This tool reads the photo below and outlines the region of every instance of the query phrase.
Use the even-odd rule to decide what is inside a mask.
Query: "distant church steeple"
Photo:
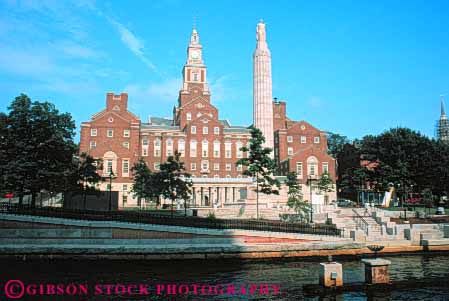
[[[449,121],[447,115],[445,114],[444,101],[444,97],[445,96],[441,95],[441,100],[440,107],[441,113],[440,118],[437,122],[437,129],[436,127],[437,132],[437,136],[438,140],[448,143],[449,143]]]
[[[442,94],[441,99],[441,117],[443,117],[443,116],[447,118],[445,113],[444,102],[444,98]]]

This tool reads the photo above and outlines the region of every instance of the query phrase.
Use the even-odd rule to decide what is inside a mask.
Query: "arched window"
[[[173,142],[172,138],[168,138],[166,141],[166,155],[168,156],[172,156],[173,154]]]
[[[243,145],[241,141],[237,141],[236,144],[236,150],[237,158],[242,158],[243,156],[243,151],[241,149]]]
[[[230,140],[226,140],[225,143],[225,158],[231,158],[232,156],[232,142]]]
[[[318,172],[318,161],[316,157],[312,156],[311,156],[307,158],[307,165],[308,175],[311,176],[316,176]]]
[[[112,174],[117,175],[117,156],[114,152],[110,151],[107,151],[103,156],[103,174],[104,176],[108,176]]]
[[[195,140],[191,140],[190,143],[190,157],[196,157],[197,149],[197,141]]]
[[[177,148],[178,152],[181,154],[181,157],[184,157],[185,153],[185,140],[183,139],[179,139],[178,142],[178,150]]]
[[[160,157],[161,155],[161,140],[158,138],[156,138],[153,143],[154,143],[154,157]]]
[[[219,158],[220,156],[220,141],[216,140],[215,139],[213,146],[214,159],[215,158]]]
[[[202,143],[202,157],[208,157],[208,142],[207,140],[203,140]]]

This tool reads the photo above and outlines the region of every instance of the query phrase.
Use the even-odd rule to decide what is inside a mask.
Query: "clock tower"
[[[185,103],[183,95],[190,94],[192,93],[192,89],[195,88],[194,94],[205,96],[209,96],[210,94],[209,88],[207,84],[207,70],[202,57],[202,46],[200,42],[199,34],[195,28],[193,28],[191,35],[189,44],[187,48],[187,60],[182,72],[183,76],[183,84],[182,88],[180,92],[179,105],[181,106]],[[207,98],[209,102],[209,97],[207,97]]]
[[[200,42],[200,37],[195,27],[192,31],[187,49],[187,59],[182,71],[183,81],[178,100],[178,106],[174,108],[173,115],[174,113],[174,124],[180,125],[183,127],[186,123],[187,119],[184,112],[185,106],[195,100],[200,100],[209,104],[210,104],[210,91],[207,82],[207,69],[204,63],[202,53],[203,48]]]

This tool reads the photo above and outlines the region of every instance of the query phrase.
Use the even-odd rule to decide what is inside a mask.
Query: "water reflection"
[[[265,283],[281,285],[281,295],[267,297],[242,295],[238,296],[208,296],[200,297],[192,294],[175,298],[171,296],[155,296],[153,291],[152,296],[108,296],[107,300],[248,300],[376,300],[449,300],[449,281],[431,288],[413,287],[409,289],[390,292],[374,292],[368,293],[362,292],[346,293],[338,296],[307,298],[303,295],[302,286],[305,284],[318,283],[319,269],[319,262],[308,259],[297,260],[257,261],[176,261],[162,262],[140,261],[47,261],[15,261],[1,262],[0,279],[20,279],[25,282],[56,283],[68,283],[73,282],[88,283],[91,288],[98,283],[131,283],[147,284],[153,287],[156,283],[167,284],[183,284],[192,285],[200,283],[242,286]],[[449,279],[449,255],[409,255],[401,256],[384,257],[392,262],[390,269],[390,279],[394,281],[429,278]],[[364,280],[364,268],[360,260],[337,260],[343,264],[344,283],[359,282]],[[66,298],[54,297],[35,298],[34,300],[77,300],[72,297]],[[91,296],[88,300],[105,300],[104,296]]]

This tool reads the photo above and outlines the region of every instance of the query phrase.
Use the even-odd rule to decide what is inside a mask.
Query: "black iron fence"
[[[63,218],[96,221],[116,221],[134,223],[152,224],[201,228],[218,229],[224,230],[229,229],[254,230],[261,231],[310,234],[334,236],[344,236],[343,229],[338,229],[331,225],[287,222],[272,220],[230,219],[224,219],[170,215],[151,212],[127,211],[105,211],[107,212],[88,210],[66,209],[54,207],[36,207],[5,204],[0,204],[0,212],[9,214],[26,215]]]

